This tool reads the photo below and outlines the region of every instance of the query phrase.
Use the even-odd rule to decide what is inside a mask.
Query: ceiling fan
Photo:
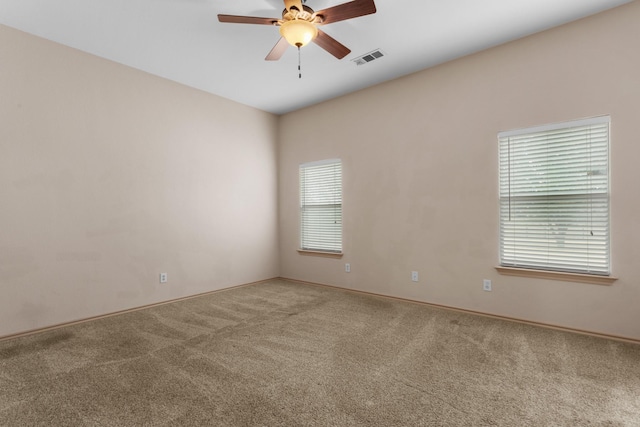
[[[300,48],[312,41],[338,59],[342,59],[352,51],[324,32],[316,27],[375,13],[376,8],[373,0],[355,0],[322,10],[316,11],[305,5],[306,0],[284,0],[285,8],[282,13],[282,18],[268,18],[219,14],[218,18],[220,22],[279,26],[281,37],[264,60],[273,61],[280,59],[286,50],[289,44]]]

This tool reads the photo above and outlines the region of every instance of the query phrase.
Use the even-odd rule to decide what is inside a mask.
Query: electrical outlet
[[[347,263],[345,265],[345,272],[349,273],[351,270],[350,265],[351,264]]]
[[[414,282],[418,282],[418,272],[416,271],[412,271],[411,274],[411,280]]]
[[[488,279],[484,279],[483,282],[483,290],[486,291],[492,291],[492,281]]]
[[[169,280],[168,279],[167,273],[160,273],[160,283],[165,283]]]

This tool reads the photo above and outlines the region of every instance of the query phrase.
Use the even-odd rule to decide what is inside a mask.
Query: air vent
[[[385,54],[379,49],[377,49],[373,51],[361,56],[354,59],[352,61],[356,63],[356,65],[363,65],[385,56]]]

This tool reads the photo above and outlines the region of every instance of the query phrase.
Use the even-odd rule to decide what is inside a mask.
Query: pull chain
[[[298,66],[299,78],[300,80],[302,76],[301,71],[301,58],[300,47],[298,44]]]

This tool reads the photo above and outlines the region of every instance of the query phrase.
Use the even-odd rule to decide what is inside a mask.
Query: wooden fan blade
[[[374,0],[355,0],[345,3],[316,12],[316,16],[321,16],[322,20],[321,25],[325,25],[330,23],[337,22],[358,17],[376,13],[376,8]]]
[[[242,16],[230,15],[218,14],[218,18],[220,22],[229,23],[253,24],[264,25],[275,25],[279,19],[273,18],[266,18],[258,17]]]
[[[289,44],[283,36],[280,39],[272,49],[264,60],[271,61],[275,61],[280,59],[289,46]]]
[[[319,46],[327,51],[337,58],[342,59],[352,51],[327,34],[320,30],[318,30],[318,36],[312,41]]]

